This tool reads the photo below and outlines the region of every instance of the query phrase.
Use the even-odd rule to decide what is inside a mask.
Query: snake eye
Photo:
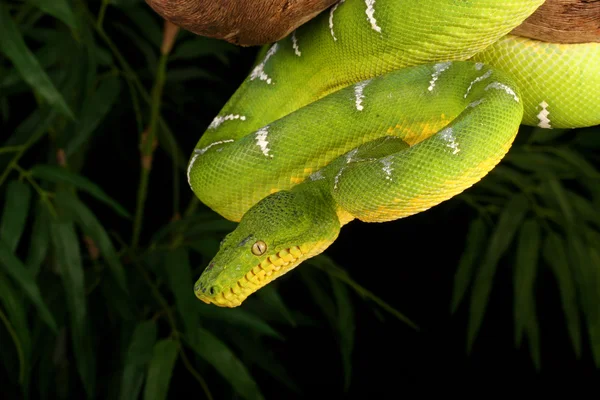
[[[266,252],[267,248],[267,246],[265,242],[260,240],[253,244],[251,250],[254,255],[258,256],[262,255]]]

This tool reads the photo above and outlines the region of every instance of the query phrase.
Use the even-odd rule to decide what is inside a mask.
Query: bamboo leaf
[[[72,29],[76,29],[74,15],[67,0],[54,0],[50,1],[44,0],[27,0],[28,2],[37,7],[42,11],[55,17],[63,22],[67,25]]]
[[[542,128],[533,128],[529,141],[532,143],[547,143],[553,141],[567,133],[571,131],[571,129],[557,129],[555,128],[551,130]]]
[[[498,262],[509,246],[528,209],[528,202],[526,197],[522,194],[517,194],[510,200],[505,208],[501,213],[495,230],[493,233],[481,267],[475,279],[471,297],[467,348],[470,353],[476,336],[480,328],[489,298]]]
[[[75,216],[76,223],[81,229],[85,235],[89,236],[93,240],[107,264],[115,280],[122,290],[128,292],[124,268],[111,241],[107,232],[91,210],[72,193],[64,191],[59,191],[56,196],[56,201]]]
[[[199,356],[210,364],[227,380],[241,397],[248,400],[257,400],[264,399],[256,383],[244,365],[230,349],[229,347],[210,332],[200,327],[193,337],[187,337],[188,344]]]
[[[573,166],[585,175],[592,178],[599,179],[600,177],[600,171],[594,167],[591,163],[586,160],[581,153],[574,151],[564,147],[553,147],[551,151],[554,154]]]
[[[158,342],[154,345],[152,357],[148,370],[148,376],[146,382],[144,393],[144,400],[162,400],[167,398],[168,391],[172,373],[174,368],[178,353],[178,343],[172,339],[166,339]]]
[[[25,267],[21,261],[17,258],[4,241],[0,240],[0,262],[9,276],[13,279],[24,292],[29,299],[35,306],[41,317],[56,334],[57,326],[54,318],[43,301],[41,294],[31,271]]]
[[[249,369],[255,365],[262,369],[292,390],[299,393],[301,390],[295,383],[293,378],[287,373],[284,365],[273,355],[273,351],[267,346],[263,346],[262,342],[254,338],[254,337],[238,331],[232,338],[233,341],[243,354],[245,362]]]
[[[33,275],[36,276],[48,252],[49,244],[50,240],[49,231],[50,216],[45,204],[40,201],[36,207],[36,213],[29,244],[29,248],[27,254],[26,265],[29,270],[31,270]]]
[[[336,279],[330,277],[337,309],[336,328],[340,342],[340,349],[342,357],[344,372],[344,388],[347,392],[350,386],[352,372],[352,355],[354,344],[354,334],[355,330],[354,315],[351,299],[345,285]]]
[[[572,172],[572,167],[566,162],[561,159],[545,153],[523,152],[509,152],[504,159],[506,162],[524,170],[534,172],[541,174],[553,173],[556,174]]]
[[[154,321],[149,320],[141,323],[135,328],[130,342],[128,348],[124,362],[124,368],[121,383],[120,394],[119,396],[120,400],[131,400],[138,399],[142,386],[146,372],[147,366],[151,359],[157,335],[157,327]]]
[[[581,356],[581,344],[580,321],[575,284],[569,265],[566,249],[564,245],[564,240],[559,237],[555,232],[550,232],[544,243],[543,255],[544,259],[550,266],[556,278],[560,293],[563,311],[566,319],[568,330],[574,350],[578,358]]]
[[[7,314],[8,314],[4,323],[15,345],[16,352],[19,360],[19,381],[22,386],[25,382],[25,376],[29,369],[31,353],[31,337],[27,319],[26,309],[21,295],[16,292],[13,286],[4,274],[0,272],[0,300],[4,306]]]
[[[265,321],[259,317],[248,312],[241,308],[227,309],[221,309],[205,304],[200,304],[196,301],[195,308],[196,312],[202,319],[226,322],[229,325],[237,326],[243,329],[250,329],[255,332],[264,335],[283,340],[281,334],[274,329]]]
[[[118,203],[106,194],[100,187],[83,176],[76,174],[58,166],[39,164],[31,168],[30,172],[34,177],[56,183],[64,183],[71,184],[81,190],[86,192],[98,200],[108,205],[120,215],[127,218],[131,218],[131,215]]]
[[[466,242],[466,246],[458,265],[454,280],[454,286],[452,296],[452,301],[451,312],[454,313],[457,311],[459,305],[464,297],[473,278],[477,259],[479,258],[484,248],[484,244],[487,237],[487,230],[483,219],[479,217],[471,223]]]
[[[68,158],[80,149],[83,143],[87,142],[93,133],[105,118],[116,102],[120,93],[121,88],[119,79],[115,77],[110,77],[103,80],[93,95],[85,98],[79,120],[76,126],[76,134],[66,147],[65,151]]]
[[[278,292],[273,285],[267,285],[260,290],[256,292],[257,298],[259,298],[266,304],[279,314],[292,326],[296,326],[296,323],[292,314],[285,304]]]
[[[147,39],[158,49],[160,48],[162,41],[162,30],[150,8],[146,7],[136,7],[129,10],[126,15],[131,21]]]
[[[553,196],[557,201],[561,210],[569,224],[574,224],[574,214],[570,203],[565,190],[557,179],[551,176],[547,181],[548,186]]]
[[[534,287],[539,254],[541,245],[541,237],[540,228],[537,222],[533,219],[527,219],[520,230],[518,239],[516,257],[514,277],[514,297],[515,341],[517,345],[521,344],[523,331],[527,331],[530,320],[537,320],[535,302]],[[532,347],[532,355],[536,352]],[[533,345],[530,340],[530,347]]]
[[[12,181],[8,183],[5,196],[5,203],[0,224],[0,238],[7,244],[11,251],[15,251],[25,227],[31,198],[31,189],[28,185],[21,181]]]
[[[531,353],[532,358],[535,366],[538,371],[541,369],[541,360],[540,339],[539,326],[537,318],[533,317],[534,318],[528,318],[525,327],[527,334],[529,346]],[[535,308],[535,306],[532,307]]]
[[[85,283],[79,243],[73,224],[69,222],[53,221],[50,228],[53,246],[56,256],[56,260],[60,273],[66,295],[67,304],[69,311],[73,347],[77,368],[88,397],[93,397],[95,390],[95,367],[94,352],[91,342],[90,332],[87,326],[87,300],[85,294]]]
[[[167,253],[164,265],[165,271],[171,292],[174,293],[177,310],[183,321],[186,332],[193,332],[198,328],[199,324],[198,302],[195,296],[193,289],[192,273],[188,253],[184,248],[177,248]]]
[[[597,210],[595,206],[591,202],[591,201],[583,197],[572,191],[567,191],[567,196],[569,204],[571,204],[575,213],[585,222],[590,222],[596,225],[597,229],[600,229],[600,215]]]
[[[25,81],[38,93],[54,108],[62,114],[74,120],[74,116],[63,97],[54,85],[33,54],[28,48],[16,25],[11,17],[7,7],[2,3],[0,3],[0,38],[0,50],[13,64]]]

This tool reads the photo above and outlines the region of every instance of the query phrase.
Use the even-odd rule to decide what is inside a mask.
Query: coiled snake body
[[[199,141],[188,163],[188,183],[201,201],[226,218],[240,223],[222,242],[220,250],[195,285],[195,294],[204,302],[231,307],[240,305],[248,295],[328,247],[337,237],[342,226],[354,219],[369,222],[391,221],[421,212],[458,194],[485,176],[507,153],[521,123],[551,129],[600,124],[600,43],[569,44],[547,43],[508,34],[541,5],[543,0],[489,0],[467,1],[445,0],[343,0],[269,48]]]

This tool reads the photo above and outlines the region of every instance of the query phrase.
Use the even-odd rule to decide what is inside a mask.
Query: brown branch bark
[[[518,27],[512,31],[513,34],[548,42],[571,43],[600,42],[600,0],[546,0],[546,2]]]
[[[299,26],[308,21],[338,0],[145,0],[160,16],[177,25],[198,35],[225,40],[236,45],[245,46],[259,45],[274,42],[286,36]]]

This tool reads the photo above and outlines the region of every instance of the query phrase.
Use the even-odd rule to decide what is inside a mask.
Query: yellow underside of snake
[[[548,129],[600,125],[600,43],[566,44],[549,43],[513,36],[508,34],[544,2],[540,0],[488,0],[466,1],[444,0],[343,0],[284,39],[265,49],[248,77],[204,133],[191,156],[188,168],[189,185],[201,201],[227,219],[239,222],[238,227],[223,240],[219,251],[197,282],[194,291],[204,302],[231,307],[238,306],[253,292],[328,247],[337,237],[342,226],[350,221],[381,222],[402,218],[429,209],[472,186],[494,168],[509,149],[521,123]]]

